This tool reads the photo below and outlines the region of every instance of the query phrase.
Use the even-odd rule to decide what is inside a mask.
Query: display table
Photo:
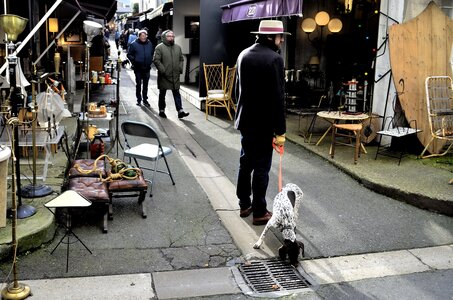
[[[42,147],[44,150],[44,162],[36,162],[43,164],[43,171],[42,176],[38,176],[35,178],[45,181],[46,179],[48,168],[49,163],[53,163],[51,159],[53,154],[52,149],[54,147],[59,143],[64,134],[65,128],[64,126],[58,126],[56,130],[51,130],[50,134],[47,130],[37,129],[35,135],[35,143],[36,147]],[[32,147],[32,129],[28,130],[19,130],[19,147]],[[5,128],[5,132],[0,136],[0,145],[6,146],[10,146],[11,143],[9,139],[9,136]],[[0,130],[3,130],[3,126],[2,128]]]

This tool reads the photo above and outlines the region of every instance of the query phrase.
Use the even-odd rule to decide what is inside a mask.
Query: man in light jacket
[[[176,109],[178,113],[178,118],[183,118],[188,116],[190,114],[183,110],[180,92],[179,93],[180,83],[180,75],[183,71],[183,57],[181,48],[174,43],[175,36],[172,30],[167,30],[162,33],[162,43],[156,46],[153,61],[158,71],[158,77],[157,81],[159,92],[159,100],[158,104],[159,108],[159,117],[166,118],[165,110],[166,106],[165,98],[167,90],[171,90],[174,98]]]
[[[142,101],[145,106],[149,107],[150,105],[148,101],[148,84],[150,76],[150,71],[152,62],[153,54],[153,47],[152,43],[147,39],[148,35],[146,30],[140,30],[138,33],[138,37],[135,41],[130,44],[127,56],[131,63],[133,67],[136,80],[136,93],[137,105],[140,106]]]

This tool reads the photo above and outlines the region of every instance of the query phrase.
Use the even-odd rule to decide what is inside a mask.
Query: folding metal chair
[[[129,157],[129,159],[134,159],[136,166],[140,168],[153,171],[152,178],[150,182],[150,197],[152,197],[152,189],[156,172],[163,173],[169,175],[173,185],[175,184],[172,174],[167,161],[166,157],[172,153],[172,149],[169,147],[162,146],[159,137],[153,128],[145,123],[132,121],[126,121],[121,124],[121,129],[124,136],[127,149],[124,150],[124,157]],[[137,160],[142,160],[154,162],[153,168],[149,168],[140,166],[139,165]],[[163,158],[166,166],[166,170],[158,170],[158,161]],[[136,140],[131,141],[133,137],[140,137],[140,143],[134,143]],[[143,138],[145,138],[146,143],[143,143]]]

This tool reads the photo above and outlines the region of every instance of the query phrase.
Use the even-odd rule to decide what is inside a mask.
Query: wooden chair
[[[208,95],[211,94],[216,94],[221,93],[223,92],[224,84],[224,75],[223,62],[219,64],[207,64],[203,63],[203,67],[205,78],[206,90]]]
[[[335,140],[338,135],[339,136],[350,138],[355,138],[356,142],[355,141],[354,164],[356,164],[359,156],[360,156],[361,142],[361,134],[363,126],[361,122],[357,124],[332,124],[332,133],[331,154],[331,158],[334,158],[335,146],[337,144],[347,145],[348,146],[352,146],[352,144],[343,143]],[[345,131],[353,132],[352,134],[348,133],[349,134],[338,133],[338,129]]]
[[[447,76],[431,76],[426,78],[425,83],[427,109],[429,122],[431,133],[431,139],[422,152],[420,156],[423,158],[427,158],[435,156],[442,156],[448,153],[453,144],[453,86],[451,77]],[[439,154],[433,153],[424,156],[425,152],[434,140],[438,140],[443,143],[450,142],[450,144],[445,151]]]
[[[236,110],[236,106],[232,99],[232,92],[234,84],[236,71],[236,66],[231,68],[227,66],[225,80],[222,90],[218,90],[216,93],[214,90],[208,91],[206,98],[205,109],[206,115],[206,119],[208,119],[208,113],[210,112],[210,108],[213,107],[214,109],[218,107],[222,107],[226,109],[229,116],[230,120],[233,120],[233,117],[231,113],[230,109]]]

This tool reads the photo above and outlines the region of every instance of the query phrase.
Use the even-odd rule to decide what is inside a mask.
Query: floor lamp
[[[26,198],[32,198],[43,197],[51,194],[53,191],[49,186],[40,184],[36,184],[36,161],[37,153],[36,140],[37,112],[36,95],[36,91],[35,87],[37,82],[32,80],[32,90],[33,108],[32,113],[33,117],[32,126],[32,140],[33,158],[32,160],[33,164],[32,168],[33,172],[33,179],[32,184],[23,187],[20,191],[21,195]],[[50,126],[50,124],[47,125]]]
[[[85,119],[87,112],[87,104],[89,103],[90,93],[90,51],[90,47],[92,46],[92,42],[93,37],[99,35],[104,26],[96,22],[88,20],[84,20],[83,23],[83,29],[87,36],[86,47],[86,52],[85,56],[86,60],[85,69],[85,90],[84,101],[82,101],[82,106],[81,110],[83,114],[82,117],[82,124],[86,124],[85,130],[85,134],[87,139],[87,156],[88,154],[88,124]],[[79,138],[79,144],[80,142],[80,136]]]
[[[8,122],[13,128],[13,135],[12,156],[15,160],[12,165],[12,176],[13,180],[12,187],[12,227],[13,263],[13,282],[3,289],[1,293],[3,299],[25,299],[30,295],[31,291],[30,286],[18,283],[18,276],[16,260],[17,246],[16,229],[18,214],[18,209],[16,205],[16,190],[20,189],[20,165],[19,160],[15,157],[15,153],[19,153],[18,132],[18,128],[16,123],[18,123],[17,104],[19,98],[17,94],[16,81],[16,73],[17,57],[14,53],[17,44],[12,43],[17,40],[18,35],[24,30],[28,21],[29,20],[15,15],[0,15],[0,27],[7,33],[8,49],[10,53],[8,56],[11,93],[10,95],[12,107],[11,111],[12,116]],[[17,189],[16,188],[14,180],[15,174],[17,177]],[[33,208],[33,213],[28,211],[31,215],[35,213],[37,209]],[[20,207],[20,195],[19,193],[19,209]]]
[[[9,66],[10,89],[11,109],[11,114],[13,118],[18,116],[18,105],[21,100],[20,94],[16,86],[16,67],[18,63],[18,59],[15,53],[16,48],[19,43],[14,44],[18,36],[24,29],[28,21],[29,20],[15,15],[1,15],[0,24],[7,36],[8,45],[7,45],[9,54],[7,58]],[[18,199],[17,218],[21,219],[29,217],[36,213],[36,208],[29,205],[23,205],[20,190],[21,192],[20,165],[20,160],[16,159],[15,163],[16,175],[16,187]],[[13,130],[14,140],[13,149],[16,154],[19,153],[19,135],[18,126],[14,126]]]

